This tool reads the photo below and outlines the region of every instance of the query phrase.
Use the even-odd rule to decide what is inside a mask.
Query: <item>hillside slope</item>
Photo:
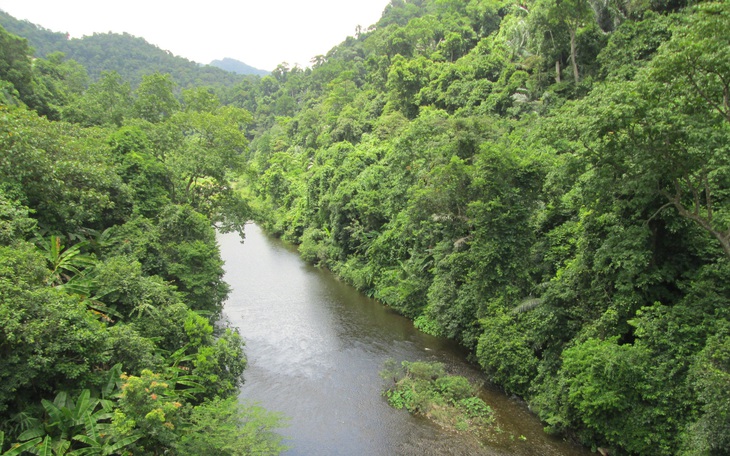
[[[92,81],[97,81],[103,71],[115,71],[134,86],[140,83],[143,75],[158,72],[172,75],[176,83],[184,89],[202,85],[213,86],[232,86],[244,79],[241,75],[208,65],[202,65],[175,55],[147,42],[142,38],[128,34],[106,33],[97,33],[91,36],[69,39],[65,33],[57,33],[26,21],[20,21],[0,10],[0,25],[10,32],[27,39],[36,52],[36,56],[44,57],[54,52],[63,52],[68,57],[78,62],[86,68]]]
[[[730,204],[730,118],[727,97],[730,78],[730,2],[663,2],[618,4],[583,1],[393,0],[377,24],[320,56],[312,69],[280,68],[231,100],[254,111],[257,131],[245,180],[263,226],[298,245],[303,258],[328,268],[353,285],[412,319],[421,330],[455,339],[468,348],[493,382],[529,401],[551,432],[562,433],[613,455],[727,455],[730,444]]]

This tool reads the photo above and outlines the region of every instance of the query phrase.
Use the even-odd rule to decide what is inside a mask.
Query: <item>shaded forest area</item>
[[[330,269],[360,290],[413,319],[418,329],[462,342],[493,382],[526,400],[551,431],[614,455],[726,455],[730,453],[730,149],[730,2],[559,0],[392,0],[377,24],[360,30],[304,69],[282,64],[268,76],[181,91],[174,74],[149,72],[137,83],[110,71],[91,81],[85,68],[59,53],[31,61],[27,42],[4,32],[0,65],[4,103],[0,136],[3,264],[2,340],[2,381],[0,413],[10,418],[2,429],[13,440],[52,415],[42,407],[73,380],[100,398],[115,362],[143,385],[159,374],[181,407],[168,413],[183,424],[158,419],[145,402],[113,402],[123,416],[142,416],[172,433],[145,433],[115,415],[98,421],[117,430],[107,445],[134,445],[134,454],[158,444],[179,452],[182,445],[225,445],[189,437],[182,431],[224,415],[210,410],[224,405],[213,396],[226,397],[241,369],[238,335],[215,338],[210,322],[226,293],[210,223],[235,230],[250,216],[277,235],[297,244],[304,259]],[[49,310],[72,339],[62,343],[26,322],[46,322]],[[277,446],[275,435],[252,436],[256,444]],[[182,373],[198,376],[190,386],[173,380]],[[35,307],[35,294],[57,304]],[[75,452],[92,445],[74,439]]]

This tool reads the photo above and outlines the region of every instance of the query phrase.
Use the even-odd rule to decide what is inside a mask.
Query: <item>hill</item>
[[[524,398],[552,432],[564,434],[613,455],[727,455],[730,444],[730,231],[730,114],[728,99],[730,75],[730,2],[661,1],[620,6],[584,1],[527,0],[523,2],[484,0],[392,0],[377,25],[361,31],[316,60],[312,68],[277,68],[242,105],[254,111],[257,129],[246,176],[259,224],[297,245],[303,257],[338,274],[344,280],[411,319],[422,331],[455,339],[468,348],[489,378],[508,392]]]
[[[54,32],[32,23],[19,20],[0,10],[0,24],[9,32],[27,39],[29,43],[35,50],[35,57],[45,57],[54,52],[63,52],[68,57],[82,64],[87,70],[92,81],[97,81],[103,71],[115,71],[134,86],[138,85],[144,75],[158,72],[172,75],[176,83],[182,88],[189,88],[197,86],[232,86],[244,79],[241,75],[208,65],[202,65],[179,56],[174,55],[169,51],[163,50],[141,38],[125,33],[96,33],[90,36],[69,39],[67,34]]]
[[[212,61],[209,65],[215,67],[231,72],[242,75],[252,75],[265,76],[271,73],[269,71],[258,69],[238,60],[230,58],[224,58],[220,60],[217,59]]]

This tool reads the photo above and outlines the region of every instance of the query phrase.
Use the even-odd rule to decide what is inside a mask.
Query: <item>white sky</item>
[[[271,71],[282,62],[303,67],[310,66],[310,60],[316,55],[325,53],[354,33],[358,24],[365,29],[377,21],[389,0],[207,0],[203,2],[187,0],[118,0],[114,1],[94,0],[0,0],[0,9],[19,19],[24,19],[56,32],[68,32],[73,37],[110,32],[124,32],[141,37],[165,50],[197,62],[206,63],[226,57],[237,59],[257,68]]]

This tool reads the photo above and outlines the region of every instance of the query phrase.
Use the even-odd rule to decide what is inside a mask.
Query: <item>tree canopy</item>
[[[528,402],[549,431],[615,455],[728,455],[729,429],[730,173],[730,2],[647,1],[643,2],[455,0],[392,0],[376,24],[351,36],[303,69],[282,64],[269,75],[193,87],[177,74],[154,66],[133,77],[101,64],[92,71],[89,86],[73,52],[32,60],[28,41],[1,30],[0,75],[4,105],[0,114],[0,301],[2,372],[0,407],[5,438],[24,446],[125,447],[136,454],[153,454],[153,447],[173,452],[207,453],[239,441],[239,452],[275,451],[274,418],[235,407],[231,401],[244,366],[239,335],[229,327],[216,332],[211,323],[227,293],[212,226],[238,231],[249,218],[299,247],[301,255],[411,319],[420,330],[461,342],[492,381]],[[81,425],[68,423],[71,434],[56,434],[55,410],[82,410],[110,433],[95,441]],[[230,434],[205,436],[194,431],[224,420]],[[136,46],[139,40],[123,36],[94,36],[83,42],[91,48],[107,38]],[[125,389],[108,403],[104,392],[110,378]],[[245,435],[249,420],[263,420],[259,432]]]

